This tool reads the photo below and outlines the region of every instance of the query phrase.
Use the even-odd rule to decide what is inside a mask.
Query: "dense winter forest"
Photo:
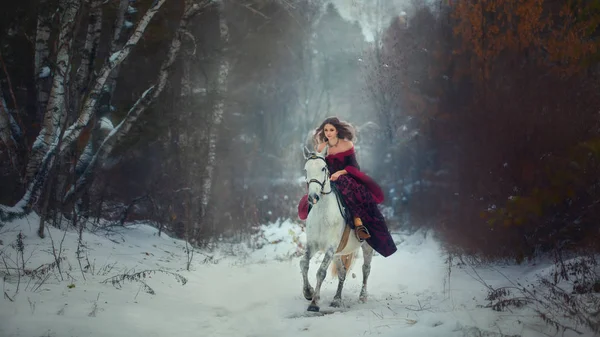
[[[318,1],[292,3],[284,1],[229,2],[207,1],[142,1],[136,2],[122,1],[45,1],[39,3],[15,4],[2,20],[2,103],[2,204],[16,207],[2,210],[3,219],[19,216],[32,210],[43,214],[44,222],[55,225],[63,215],[70,219],[96,217],[120,220],[150,219],[168,231],[202,244],[216,235],[236,235],[265,220],[292,216],[301,192],[302,145],[308,145],[309,134],[326,115],[340,115],[361,127],[377,116],[368,98],[381,92],[365,85],[365,77],[375,68],[366,61],[372,51],[357,23],[344,20],[333,5]],[[377,146],[378,156],[395,148],[395,130],[388,129],[384,148]],[[387,106],[384,123],[397,115]],[[364,131],[366,141],[374,138]]]
[[[149,221],[165,232],[201,247],[219,239],[237,240],[252,232],[255,225],[281,218],[297,219],[296,206],[304,191],[302,148],[310,144],[311,133],[325,117],[336,115],[358,127],[357,152],[361,165],[386,191],[385,213],[390,228],[431,228],[453,256],[521,262],[545,254],[560,261],[573,254],[589,256],[588,265],[595,264],[594,254],[600,252],[600,3],[595,0],[486,0],[340,1],[309,0],[38,0],[6,2],[0,13],[0,201],[0,224],[36,211],[40,216],[38,235],[44,239],[46,226],[75,228],[91,219],[109,219],[114,227],[135,220]],[[565,265],[560,279],[587,274],[579,292],[600,292],[600,279],[588,269]],[[599,327],[597,313],[588,315],[589,325]]]

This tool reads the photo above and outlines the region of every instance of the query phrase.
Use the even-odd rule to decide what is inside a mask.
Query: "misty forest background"
[[[326,116],[337,115],[358,127],[357,147],[360,167],[376,179],[386,190],[385,212],[390,228],[431,228],[451,252],[520,261],[544,254],[594,253],[600,251],[600,129],[599,46],[600,2],[593,0],[550,1],[544,0],[411,1],[342,1],[344,16],[335,4],[320,0],[135,0],[39,0],[7,2],[0,14],[0,205],[0,218],[5,222],[33,211],[41,215],[39,235],[43,238],[45,226],[79,226],[87,220],[109,219],[117,227],[127,221],[144,220],[173,235],[203,247],[219,239],[241,239],[258,225],[282,218],[297,218],[296,205],[304,192],[302,147],[310,144],[310,133]]]

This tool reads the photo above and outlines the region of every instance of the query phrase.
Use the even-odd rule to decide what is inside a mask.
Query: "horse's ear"
[[[311,152],[305,145],[303,148],[303,155],[305,160],[309,158]]]

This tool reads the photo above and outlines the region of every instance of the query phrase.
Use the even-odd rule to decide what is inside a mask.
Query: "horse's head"
[[[330,192],[330,188],[326,186],[329,184],[329,173],[325,157],[327,149],[325,148],[320,152],[312,152],[305,150],[304,156],[306,160],[304,168],[306,176],[306,180],[308,187],[308,202],[315,205],[319,200],[322,194],[326,194]],[[325,190],[329,190],[326,193]]]

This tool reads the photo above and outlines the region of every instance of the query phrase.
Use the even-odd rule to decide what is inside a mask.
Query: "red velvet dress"
[[[345,169],[349,174],[342,175],[335,181],[330,182],[338,189],[350,211],[353,217],[359,217],[370,232],[371,237],[365,241],[384,257],[392,255],[397,249],[386,224],[384,218],[377,205],[384,201],[384,193],[378,184],[370,177],[361,171],[356,159],[354,148],[335,154],[326,156],[326,160],[330,174]],[[300,201],[298,208],[298,215],[301,220],[306,220],[309,209],[308,198],[305,194]]]

